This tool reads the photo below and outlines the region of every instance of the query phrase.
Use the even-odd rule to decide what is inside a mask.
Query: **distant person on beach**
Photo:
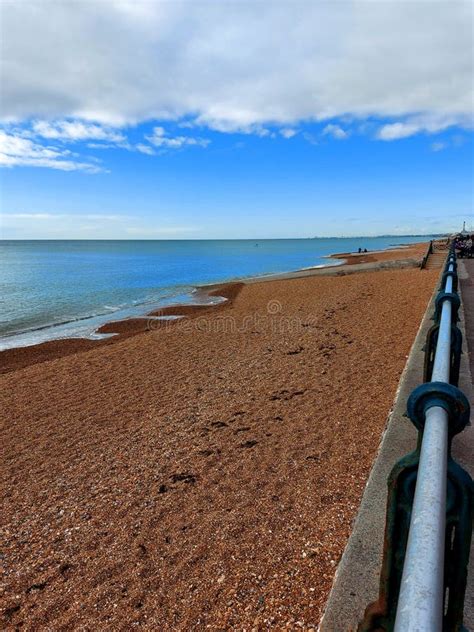
[[[368,252],[367,248],[365,248],[363,252],[366,253]]]
[[[362,252],[362,248],[360,246],[358,249],[358,253],[361,253]]]

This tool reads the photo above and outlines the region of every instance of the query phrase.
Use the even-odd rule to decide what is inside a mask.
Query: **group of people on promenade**
[[[457,235],[454,241],[454,248],[455,246],[457,256],[462,258],[467,257],[472,258],[474,255],[474,235],[464,234],[465,235],[459,234],[461,235]]]

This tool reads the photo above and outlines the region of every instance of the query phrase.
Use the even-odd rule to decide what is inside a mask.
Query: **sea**
[[[334,253],[355,252],[360,248],[372,251],[427,240],[434,236],[384,236],[380,237],[241,240],[60,240],[0,241],[0,350],[31,345],[60,338],[100,338],[96,330],[106,322],[141,316],[161,306],[197,302],[202,294],[195,291],[198,286],[220,282],[341,263],[327,256]]]

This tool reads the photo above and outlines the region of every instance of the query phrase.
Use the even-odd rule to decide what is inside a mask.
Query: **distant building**
[[[470,233],[466,230],[465,226],[466,222],[464,220],[463,225],[463,229],[461,230],[459,234],[463,236],[468,236]]]

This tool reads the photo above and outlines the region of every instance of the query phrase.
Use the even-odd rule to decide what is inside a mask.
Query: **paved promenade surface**
[[[458,270],[464,315],[465,341],[463,347],[464,352],[467,356],[468,362],[464,363],[464,375],[460,375],[460,386],[471,400],[471,427],[467,428],[459,437],[460,442],[453,441],[453,455],[470,473],[473,478],[474,476],[474,392],[472,376],[474,376],[474,258],[465,260],[458,260]],[[465,606],[465,616],[464,623],[469,630],[474,630],[474,541],[471,546],[471,552]]]
[[[466,335],[469,354],[469,362],[472,376],[474,373],[474,259],[468,259],[459,261],[461,281],[461,288],[465,314]]]

